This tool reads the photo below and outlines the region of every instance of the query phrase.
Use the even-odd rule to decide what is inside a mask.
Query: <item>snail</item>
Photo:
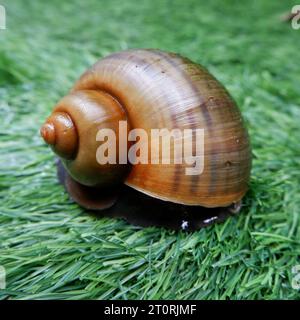
[[[231,211],[238,211],[240,203],[248,188],[251,166],[251,148],[248,134],[238,107],[227,91],[205,68],[178,54],[149,49],[139,49],[114,53],[98,61],[80,77],[68,94],[60,100],[40,130],[42,137],[60,159],[59,171],[61,179],[72,199],[85,208],[104,211],[118,206],[118,202],[137,198],[141,203],[153,199],[153,203],[161,203],[164,209],[162,215],[168,210],[166,204],[172,207],[170,211],[191,212],[195,215],[201,217],[202,211],[215,213],[225,208]],[[133,163],[128,160],[128,152],[124,158],[124,148],[129,151],[139,139],[128,139],[130,131],[138,128],[142,129],[145,134],[151,136],[153,129],[191,131],[189,143],[194,155],[196,151],[195,133],[199,129],[203,130],[203,148],[196,160],[202,160],[203,170],[198,174],[187,174],[187,162],[177,161],[183,154],[182,148],[175,148],[185,143],[185,135],[173,136],[170,143],[171,161],[165,163],[160,150],[151,150],[152,143],[146,146],[146,162],[141,161]],[[99,146],[110,143],[109,139],[98,139],[99,131],[108,129],[116,134],[113,143],[115,151],[113,163],[103,161],[99,163]],[[126,123],[125,133],[120,128],[120,123]],[[146,207],[140,209],[138,214],[143,216]],[[149,160],[153,153],[156,158],[154,162]],[[138,158],[137,147],[133,153]]]

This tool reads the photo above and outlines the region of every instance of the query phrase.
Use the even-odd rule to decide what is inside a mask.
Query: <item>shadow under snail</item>
[[[104,215],[124,217],[131,222],[141,225],[162,225],[173,228],[194,229],[224,219],[230,212],[239,212],[241,200],[247,191],[251,167],[251,151],[248,134],[245,128],[240,111],[226,89],[203,67],[177,54],[156,50],[141,49],[124,51],[112,54],[100,60],[82,75],[68,94],[60,100],[41,129],[41,135],[45,141],[60,158],[58,169],[59,178],[74,201],[86,208],[93,210],[100,210]],[[132,163],[121,157],[121,146],[124,140],[128,151],[138,139],[129,141],[128,137],[130,130],[140,128],[150,136],[153,129],[184,130],[189,129],[193,138],[197,129],[203,129],[203,170],[200,174],[186,175],[187,163],[175,161],[183,151],[175,146],[186,143],[183,135],[174,136],[170,142],[171,162],[164,162],[162,152],[158,150],[156,162],[151,161],[151,144],[147,146],[149,161],[145,163]],[[110,143],[109,139],[98,141],[97,134],[101,129],[109,129],[115,132],[114,148],[117,162],[100,164],[96,155],[100,145]],[[120,134],[120,121],[128,123],[126,134]],[[196,139],[189,139],[193,152],[196,152]],[[138,158],[140,150],[135,149]]]

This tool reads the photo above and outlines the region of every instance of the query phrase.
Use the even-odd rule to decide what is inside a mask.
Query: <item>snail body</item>
[[[227,207],[241,200],[247,191],[251,166],[251,151],[248,134],[244,126],[240,111],[226,90],[205,68],[179,55],[158,50],[131,50],[113,54],[99,61],[82,75],[72,88],[69,94],[58,103],[41,129],[42,136],[60,158],[71,182],[68,190],[73,198],[83,206],[100,209],[112,206],[118,197],[117,192],[119,186],[124,184],[153,198],[188,206],[217,207]],[[117,160],[121,157],[119,146],[123,137],[118,133],[120,121],[126,121],[128,131],[139,127],[151,136],[151,129],[188,130],[195,132],[197,128],[204,129],[203,170],[199,175],[186,175],[186,163],[165,162],[132,164],[119,161],[113,164],[99,164],[96,157],[97,150],[100,144],[96,139],[97,133],[101,128],[108,128],[116,132],[116,144]],[[95,203],[86,204],[74,189],[75,183],[87,192],[93,190]],[[174,159],[176,155],[176,143],[183,143],[183,137],[175,137],[170,149]],[[126,139],[126,148],[130,148],[131,142]],[[110,200],[100,202],[106,198]]]

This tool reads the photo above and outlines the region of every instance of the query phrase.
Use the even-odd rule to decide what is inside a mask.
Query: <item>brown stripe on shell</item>
[[[210,163],[211,167],[210,171],[211,177],[210,184],[208,188],[208,194],[214,193],[217,187],[218,189],[219,187],[217,184],[218,177],[216,173],[218,171],[214,169],[214,163],[216,163],[218,159],[218,155],[221,155],[217,148],[211,144],[210,145],[211,150],[210,155],[211,160]],[[204,67],[199,65],[203,72],[207,74],[218,86],[225,98],[225,102],[228,103],[239,112],[233,100],[228,92],[219,82],[216,78],[207,71]],[[218,103],[219,99],[212,96],[204,103],[204,108],[209,108],[208,106],[211,101],[213,101],[213,104]],[[214,137],[215,129],[211,129],[211,127],[207,127],[209,133]],[[192,65],[196,65],[186,57],[182,57],[183,60]],[[227,186],[226,181],[224,181],[222,190],[226,193]],[[217,108],[217,112],[223,111],[223,108]],[[207,88],[211,88],[209,81],[207,83]],[[230,150],[226,149],[226,153],[230,153]],[[198,88],[196,88],[198,91],[199,92]],[[224,129],[221,130],[224,131]],[[236,148],[233,149],[236,150]]]
[[[194,85],[189,76],[185,71],[178,68],[178,64],[172,58],[176,57],[176,59],[180,58],[183,64],[191,64],[196,65],[188,59],[173,53],[164,53],[160,51],[156,50],[154,52],[158,55],[166,59],[173,68],[177,70],[179,74],[183,77],[188,85],[197,96],[200,97],[202,96],[200,90]],[[199,107],[203,112],[203,116],[207,125],[208,126],[204,129],[209,131],[210,135],[212,132],[212,120],[208,110],[206,100],[200,103]],[[197,190],[200,178],[200,175],[192,175],[191,177],[190,192],[194,194]],[[193,137],[197,128],[195,118],[188,112],[185,113],[189,120],[190,127],[193,131]],[[209,188],[209,193],[214,191],[214,183],[216,179],[213,169],[210,170],[211,178]],[[181,174],[180,170],[175,170],[175,174],[174,181],[175,185],[178,186],[180,179]],[[209,162],[212,164],[215,160],[216,156],[214,152],[212,152],[213,161]],[[193,144],[193,154],[195,154],[195,144]]]

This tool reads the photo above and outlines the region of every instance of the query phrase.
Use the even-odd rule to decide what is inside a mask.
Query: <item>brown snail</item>
[[[66,188],[73,199],[83,206],[92,209],[106,209],[113,206],[119,197],[124,184],[146,196],[160,201],[173,203],[185,208],[199,206],[209,208],[220,208],[229,207],[239,202],[247,191],[251,166],[251,150],[248,136],[239,109],[224,87],[203,67],[179,55],[158,50],[143,50],[124,51],[110,55],[99,61],[82,75],[68,94],[55,107],[52,114],[41,128],[41,134],[46,142],[60,158],[63,166]],[[184,142],[183,136],[175,137],[171,146],[172,161],[168,164],[162,161],[132,164],[121,160],[121,140],[126,140],[126,150],[133,145],[125,136],[133,128],[142,128],[149,136],[151,130],[165,128],[169,130],[178,129],[182,130],[189,129],[194,133],[197,128],[204,129],[203,170],[199,175],[186,175],[187,163],[176,163],[176,144]],[[100,143],[96,138],[99,130],[107,128],[113,130],[116,134],[115,146],[117,162],[100,164],[96,156]],[[126,134],[120,135],[119,123],[124,121],[128,124]],[[151,157],[151,149],[146,156]],[[195,142],[192,146],[195,153]]]

